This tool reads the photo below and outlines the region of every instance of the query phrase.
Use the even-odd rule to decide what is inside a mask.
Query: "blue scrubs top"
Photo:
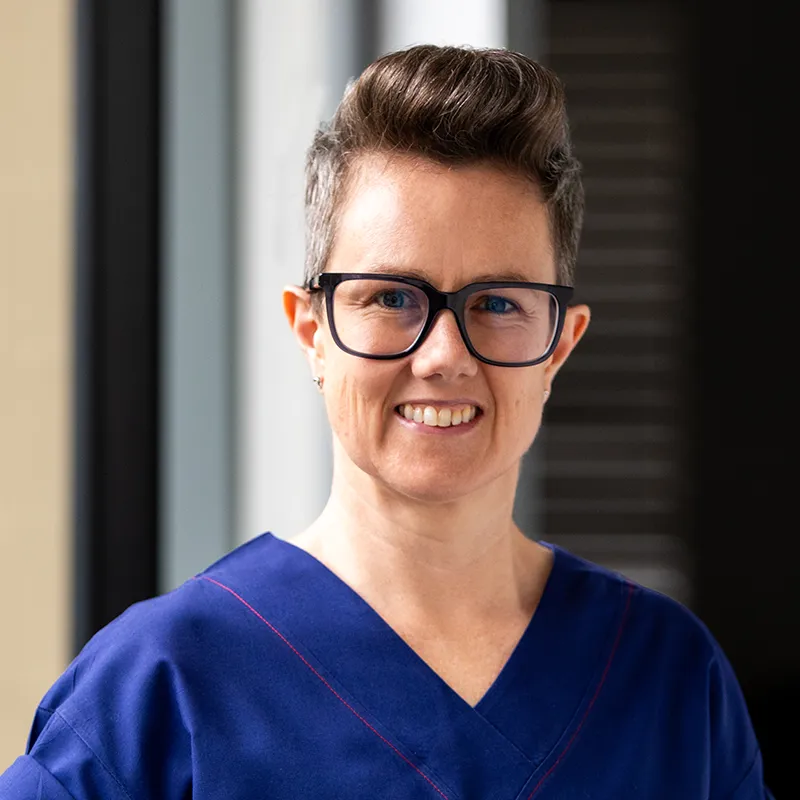
[[[46,695],[35,715],[27,750],[0,778],[1,800],[145,800],[368,799],[395,800],[752,800],[766,797],[760,754],[737,681],[723,653],[703,625],[681,605],[554,547],[554,566],[535,615],[496,681],[474,708],[454,692],[366,602],[313,556],[267,533],[242,546],[175,591],[134,606],[96,635]]]

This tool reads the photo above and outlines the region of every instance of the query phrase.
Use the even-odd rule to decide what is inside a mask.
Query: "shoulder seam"
[[[43,764],[34,756],[28,753],[22,758],[27,758],[34,762],[37,768],[43,772],[63,791],[64,795],[74,800],[78,800],[72,793],[68,791],[61,781]],[[37,798],[45,797],[42,793],[44,787],[41,772],[38,772]]]
[[[755,754],[747,769],[745,771],[742,777],[735,786],[718,799],[720,800],[732,800],[740,789],[751,775],[755,769],[760,757],[761,757],[760,749],[757,749]],[[713,794],[709,796],[709,800],[713,800],[714,796]]]
[[[74,734],[86,747],[95,759],[102,767],[107,774],[111,777],[127,800],[133,800],[131,795],[117,776],[105,762],[96,752],[86,739],[64,716],[59,710],[54,710],[53,715],[58,717]]]

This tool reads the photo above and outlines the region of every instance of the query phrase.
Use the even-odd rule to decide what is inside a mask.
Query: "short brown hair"
[[[579,162],[573,156],[562,85],[553,72],[522,54],[504,50],[421,45],[386,55],[372,63],[347,89],[330,123],[319,128],[309,149],[306,164],[306,281],[323,272],[331,252],[342,199],[345,193],[352,163],[367,153],[404,153],[451,165],[466,165],[489,162],[535,183],[548,210],[559,283],[572,285],[584,204]]]

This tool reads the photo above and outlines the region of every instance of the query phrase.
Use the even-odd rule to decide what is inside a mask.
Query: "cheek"
[[[344,372],[333,382],[327,384],[325,396],[329,419],[340,437],[348,438],[352,432],[358,429],[363,421],[365,403],[357,380]]]
[[[329,364],[325,373],[333,378],[330,385],[326,377],[326,406],[331,423],[341,440],[353,440],[368,435],[374,435],[375,429],[382,425],[383,414],[386,401],[386,390],[385,381],[381,380],[380,370],[372,370],[368,362],[360,360],[364,363]],[[355,360],[346,357],[349,362]]]
[[[520,380],[515,376],[495,388],[495,397],[505,399],[498,402],[496,423],[505,437],[510,437],[517,441],[523,453],[530,446],[540,427],[543,404],[544,384],[544,372],[538,369],[534,374],[524,376],[524,380]]]

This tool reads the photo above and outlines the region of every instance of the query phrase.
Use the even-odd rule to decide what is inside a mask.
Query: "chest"
[[[521,638],[527,626],[527,620],[521,619],[502,626],[488,626],[462,631],[454,636],[444,636],[435,631],[398,625],[396,630],[412,651],[457,694],[472,707],[476,706],[500,675]]]
[[[620,724],[597,707],[585,725],[586,704],[576,707],[562,696],[550,698],[556,709],[553,719],[524,693],[504,693],[502,701],[493,703],[487,717],[459,706],[433,685],[415,683],[409,678],[390,683],[374,676],[383,686],[379,701],[367,700],[366,684],[346,681],[317,664],[312,654],[302,653],[304,661],[295,658],[270,665],[256,695],[244,690],[251,681],[227,683],[205,697],[203,719],[215,719],[215,726],[197,725],[192,751],[195,755],[193,797],[211,800],[249,800],[254,797],[287,798],[340,798],[379,797],[383,800],[530,800],[562,800],[579,797],[606,800],[633,797],[706,797],[695,759],[673,759],[677,754],[651,738],[659,727],[657,718],[642,718],[645,697],[635,697],[636,710],[614,704],[624,723]],[[441,652],[429,645],[418,645],[433,667],[460,694],[478,701],[499,661],[466,653]],[[669,741],[682,741],[688,752],[702,752],[701,743],[670,735]],[[540,781],[557,762],[568,764],[537,790]],[[559,758],[570,741],[568,759]],[[417,671],[407,663],[406,676]],[[573,739],[579,725],[581,738]]]

